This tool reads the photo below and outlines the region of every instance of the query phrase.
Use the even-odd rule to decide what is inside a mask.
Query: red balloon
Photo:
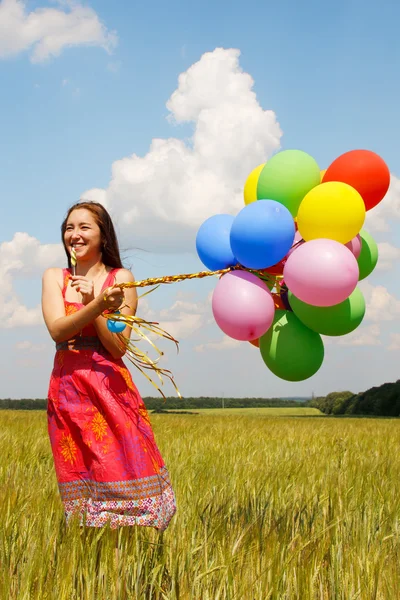
[[[354,150],[345,153],[338,157],[328,168],[322,180],[322,183],[334,181],[347,183],[357,190],[362,197],[367,211],[371,209],[379,203],[384,197],[388,190],[390,183],[390,172],[388,167],[381,157],[372,151],[364,150]]]
[[[276,276],[283,275],[283,271],[286,260],[282,259],[280,262],[262,271],[267,274]]]
[[[273,293],[272,295],[274,300],[275,308],[278,309],[282,310],[286,310],[286,308],[284,303],[282,299],[280,294],[276,293]]]

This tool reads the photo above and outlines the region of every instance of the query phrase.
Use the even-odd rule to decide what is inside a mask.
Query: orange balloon
[[[254,346],[259,348],[259,339],[255,339],[257,340],[250,340],[250,344],[252,344]]]
[[[321,181],[321,183],[323,179],[327,170],[325,169],[326,170],[322,170],[320,171]]]
[[[387,192],[390,184],[390,172],[388,167],[381,157],[372,151],[364,150],[354,150],[345,153],[338,157],[328,168],[323,178],[323,183],[330,182],[341,182],[346,183],[356,189],[362,197],[367,211],[371,209],[375,206],[383,199]]]

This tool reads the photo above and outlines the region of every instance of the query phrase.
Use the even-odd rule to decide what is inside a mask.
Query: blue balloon
[[[207,219],[199,228],[196,238],[196,249],[199,257],[203,264],[209,269],[213,271],[223,269],[236,264],[237,260],[232,252],[230,244],[230,234],[231,228],[234,218],[232,215],[224,214],[217,214]]]
[[[274,265],[284,258],[292,246],[295,234],[295,226],[293,217],[288,209],[278,202],[271,200],[258,200],[244,207],[235,218],[231,228],[230,241],[232,250],[241,265],[248,268],[263,269]]]
[[[109,330],[113,333],[119,333],[123,331],[125,329],[126,325],[124,322],[111,320],[112,319],[108,319],[107,322],[107,326]],[[120,314],[120,311],[116,311],[115,310],[116,314]]]

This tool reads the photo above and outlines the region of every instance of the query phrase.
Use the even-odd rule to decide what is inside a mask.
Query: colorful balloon
[[[108,319],[107,322],[107,327],[110,332],[115,333],[120,333],[125,329],[126,325],[124,322],[115,320]],[[115,311],[116,314],[120,314],[120,311]]]
[[[322,182],[324,176],[326,172],[326,168],[325,170],[321,170],[320,173],[320,181]]]
[[[361,242],[361,250],[360,254],[357,259],[358,264],[359,268],[359,280],[365,279],[369,275],[372,273],[376,266],[378,261],[378,247],[375,241],[369,233],[363,230],[360,232]]]
[[[244,188],[244,201],[246,205],[251,203],[257,200],[257,188],[259,176],[261,172],[265,165],[265,162],[257,167],[251,172],[246,181]]]
[[[230,245],[233,253],[240,264],[248,268],[257,269],[264,269],[276,264],[283,259],[292,246],[295,233],[294,221],[289,211],[280,203],[271,200],[264,200],[251,203],[243,208],[234,219],[230,235]]]
[[[355,330],[361,323],[364,317],[366,307],[363,295],[359,288],[356,288],[348,298],[342,302],[333,306],[327,307],[312,306],[301,301],[289,291],[288,297],[290,305],[293,311],[303,324],[314,331],[327,336],[340,336],[345,335]]]
[[[328,182],[337,181],[347,183],[359,192],[362,197],[367,211],[375,206],[383,199],[387,192],[390,184],[390,172],[388,167],[381,157],[372,151],[366,150],[354,150],[345,153],[338,157],[328,168],[323,178],[323,183]]]
[[[324,354],[324,348],[322,340],[319,334],[306,327],[292,312],[277,310],[275,316],[273,324],[266,334],[261,337],[259,342],[261,355],[266,365],[276,376],[288,381],[301,381],[307,379],[316,373],[322,365]]]
[[[346,246],[330,239],[315,239],[303,244],[287,259],[284,270],[284,279],[287,286],[294,295],[304,302],[316,306],[332,306],[344,301],[354,290],[358,282],[359,272],[356,258]]]
[[[351,241],[345,244],[346,247],[354,254],[355,258],[358,258],[360,254],[361,250],[362,241],[360,236],[358,233]]]
[[[267,331],[273,322],[275,308],[272,296],[266,285],[257,276],[245,271],[233,271],[222,276],[217,284],[212,297],[212,311],[217,324],[225,334],[237,340],[246,341],[257,339]]]
[[[279,202],[285,206],[291,213],[294,218],[297,214],[299,206],[304,196],[314,187],[320,183],[320,169],[313,157],[303,151],[295,150],[287,150],[279,152],[275,155],[266,163],[259,176],[257,190],[257,195],[258,199],[270,199]]]
[[[207,219],[199,228],[196,238],[196,249],[200,259],[206,267],[212,271],[226,268],[235,265],[237,261],[232,251],[230,244],[230,235],[231,229],[234,219],[233,215],[223,214],[217,214]]]
[[[339,182],[321,183],[311,190],[304,198],[299,208],[297,220],[299,232],[306,241],[321,238],[331,239],[345,244],[353,239],[359,232],[365,220],[365,205],[359,193],[349,185]]]

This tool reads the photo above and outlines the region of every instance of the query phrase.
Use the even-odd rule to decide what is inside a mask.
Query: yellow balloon
[[[247,179],[244,188],[244,201],[246,205],[251,203],[257,200],[257,187],[259,176],[261,172],[265,165],[265,163],[255,168],[250,174]]]
[[[325,170],[321,170],[320,173],[320,179],[322,183],[322,180],[327,170],[326,168]]]
[[[297,218],[298,230],[305,241],[320,238],[331,239],[345,244],[351,240],[358,234],[364,223],[366,211],[364,202],[360,194],[350,185],[340,182],[326,182],[315,187],[307,193],[300,205]]]

